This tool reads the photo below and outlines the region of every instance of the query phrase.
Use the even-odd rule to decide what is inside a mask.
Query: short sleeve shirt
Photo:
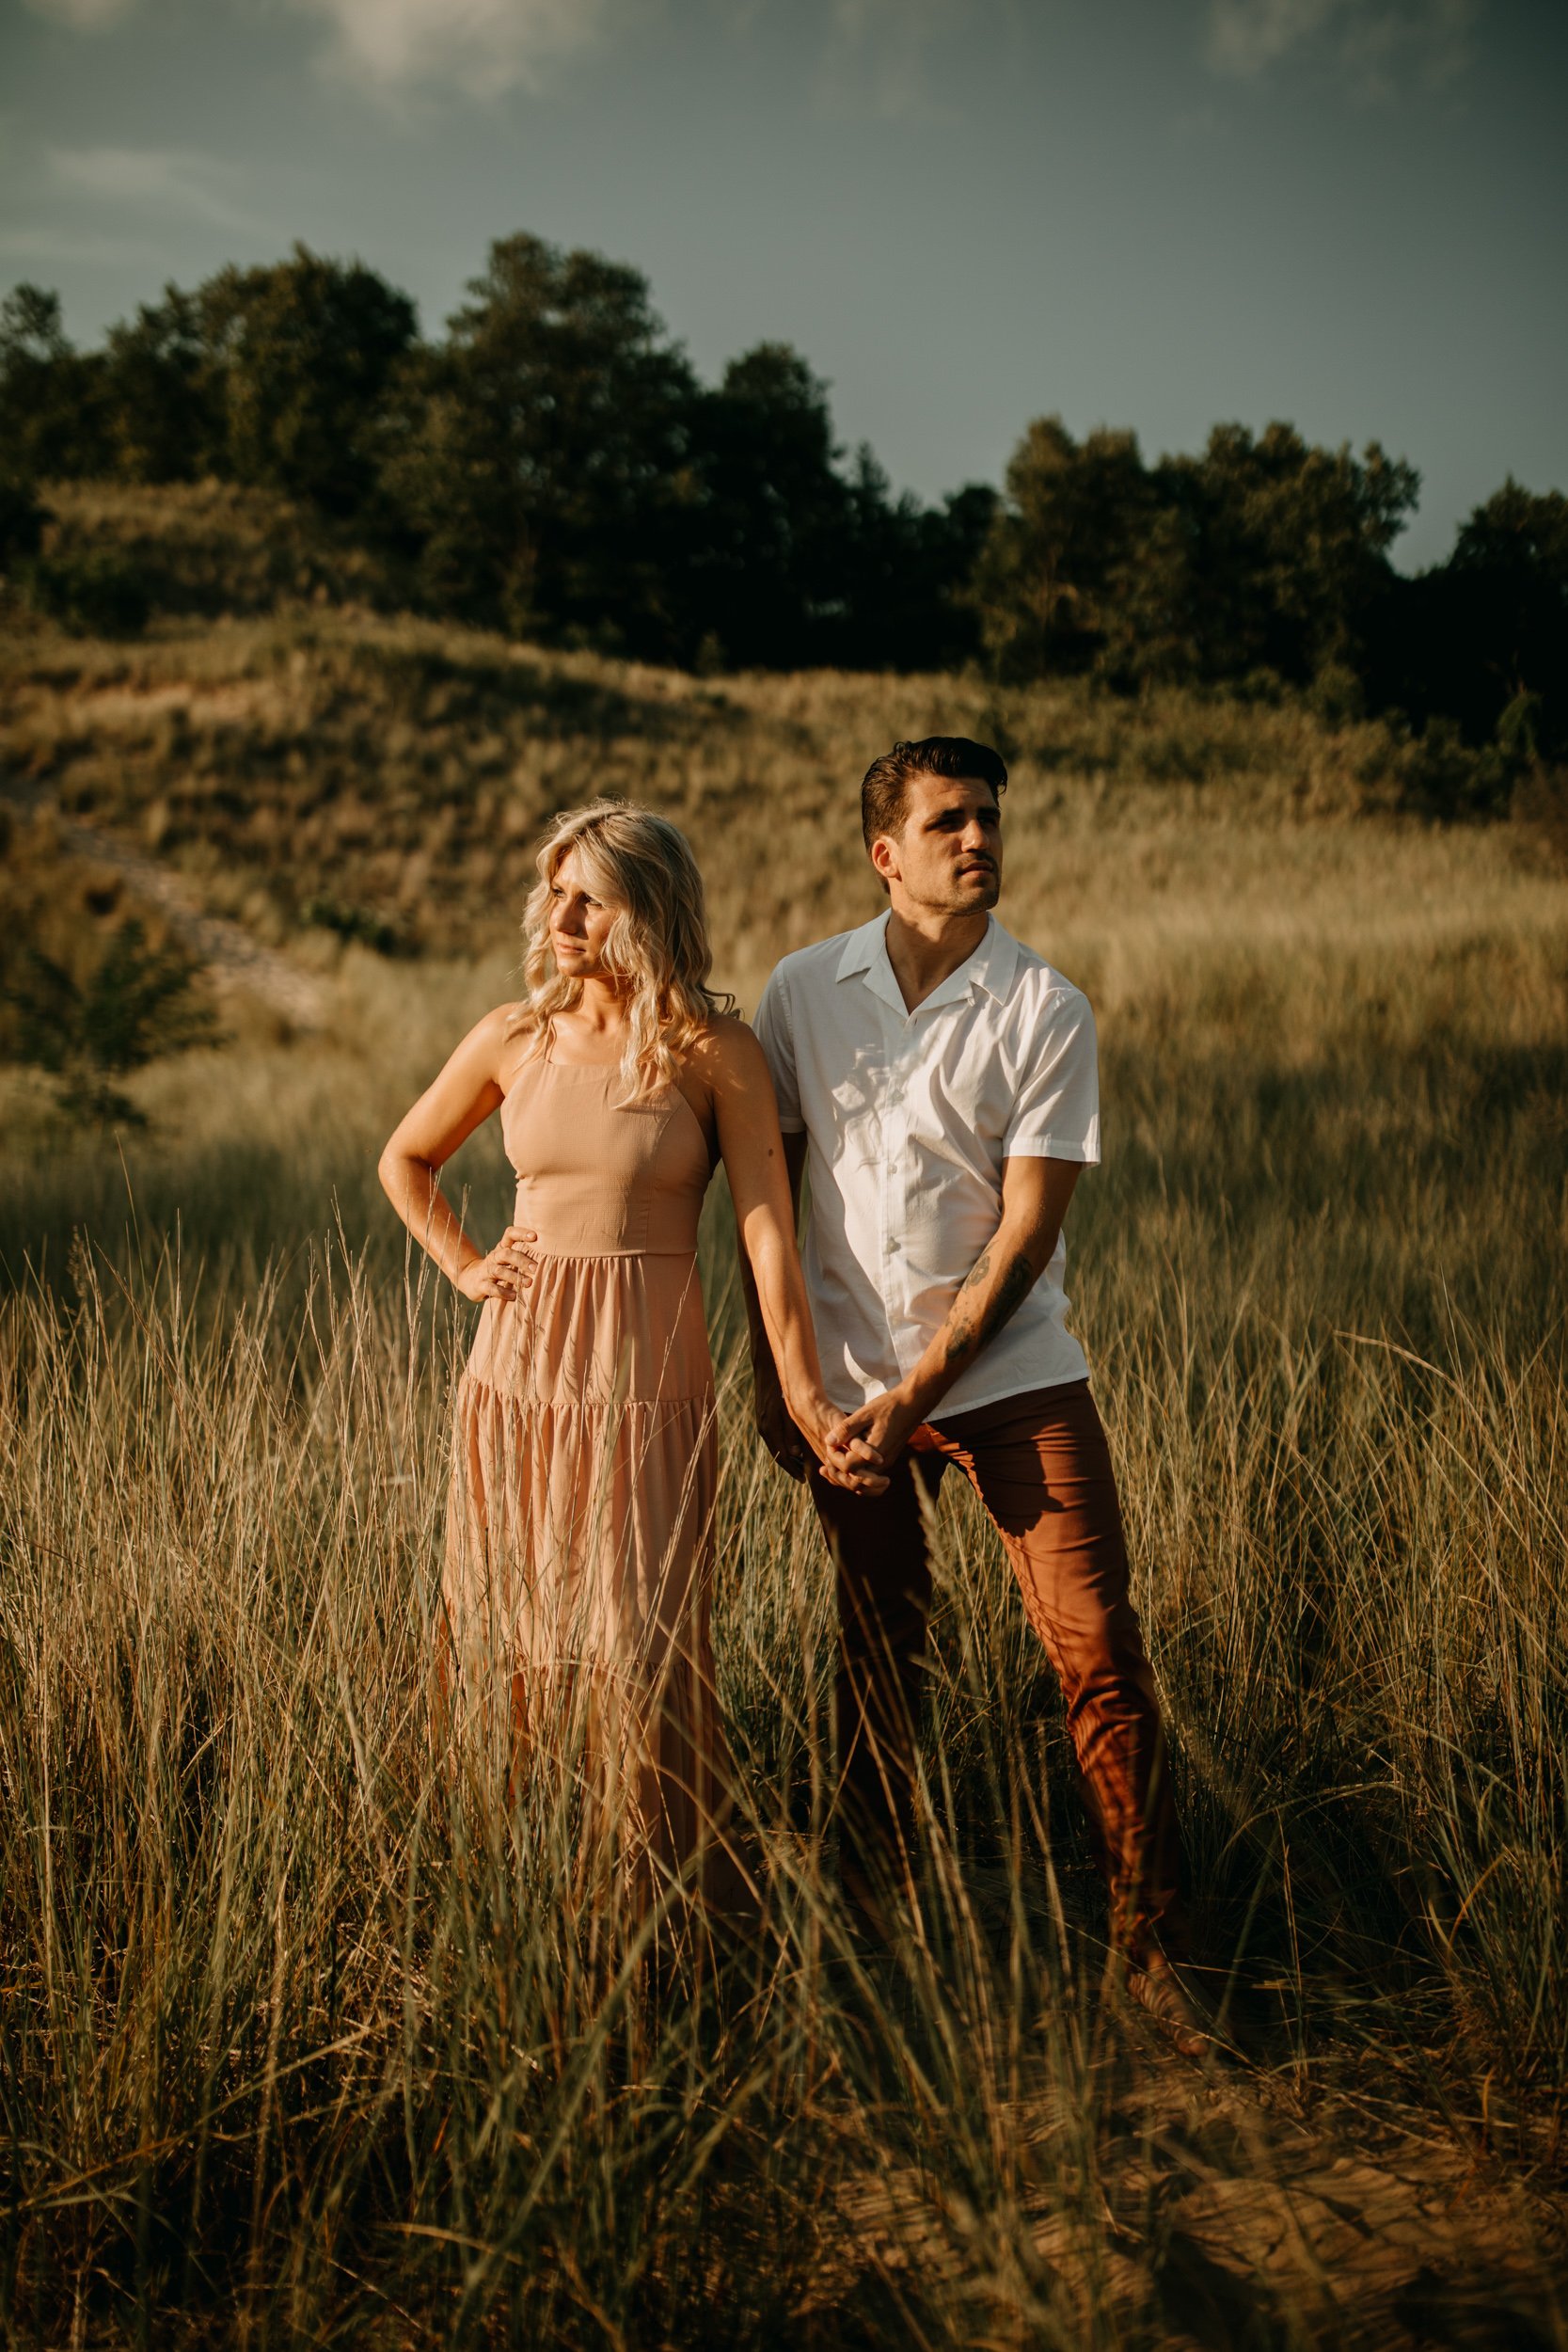
[[[753,1025],[773,1075],[784,1132],[808,1136],[811,1211],[803,1256],[825,1385],[844,1411],[893,1387],[918,1360],[1001,1218],[1003,1161],[1024,1154],[1095,1165],[1100,1156],[1097,1047],[1092,1011],[1081,992],[991,919],[979,948],[911,1012],[907,1010],[886,951],[887,916],[784,958],[768,982]],[[1027,1299],[942,1399],[941,1419],[1085,1375],[1087,1362],[1067,1322],[1063,1239]]]

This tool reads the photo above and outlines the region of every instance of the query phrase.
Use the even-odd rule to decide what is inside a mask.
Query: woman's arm
[[[843,1419],[825,1394],[795,1233],[794,1202],[771,1080],[760,1046],[742,1023],[727,1021],[710,1029],[693,1056],[693,1067],[711,1091],[720,1148],[734,1201],[739,1244],[755,1287],[757,1302],[789,1415],[805,1437],[830,1482],[872,1492],[888,1484],[866,1447],[857,1442],[834,1448],[827,1441]]]
[[[399,1216],[443,1273],[469,1298],[517,1297],[533,1273],[524,1247],[537,1236],[512,1226],[488,1254],[469,1237],[438,1186],[437,1171],[505,1099],[501,1077],[509,1049],[506,1032],[515,1009],[505,1006],[486,1015],[459,1044],[434,1082],[410,1108],[385,1147],[378,1165],[379,1179]]]
[[[739,1272],[747,1320],[756,1425],[760,1436],[776,1461],[793,1477],[803,1477],[810,1453],[788,1412],[747,1254],[743,1248],[739,1252]],[[798,1234],[801,1184],[807,1153],[807,1136],[802,1133],[783,1136],[785,1170],[791,1196],[791,1232]]]

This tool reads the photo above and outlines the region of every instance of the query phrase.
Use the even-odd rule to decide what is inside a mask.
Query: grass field
[[[18,2344],[1561,2344],[1568,2064],[1568,1452],[1560,1273],[1568,1230],[1568,893],[1522,827],[1435,829],[1401,811],[1400,746],[1293,710],[994,695],[980,682],[829,677],[689,680],[335,608],[166,625],[130,648],[38,635],[11,648],[5,758],[43,798],[16,824],[10,887],[39,904],[84,884],[82,853],[49,846],[53,808],[139,847],[319,977],[327,1021],[310,1034],[230,995],[230,1041],[132,1080],[151,1124],[119,1140],[65,1130],[35,1076],[1,1077],[0,1667],[0,2321]],[[1233,1977],[1244,2063],[1209,2074],[1169,2058],[1100,1995],[1100,1921],[1054,1693],[984,1523],[947,1499],[927,1732],[930,1873],[915,1931],[896,1954],[868,1955],[846,1936],[819,1837],[827,1587],[808,1515],[750,1438],[723,1200],[711,1203],[703,1259],[723,1400],[719,1669],[766,1868],[766,1923],[719,1976],[666,1982],[616,1933],[614,1888],[577,1852],[566,1777],[457,1782],[434,1760],[426,1666],[445,1481],[444,1397],[468,1313],[419,1282],[372,1184],[376,1146],[451,1037],[509,988],[507,937],[541,816],[604,785],[679,811],[711,879],[721,976],[750,1001],[777,951],[872,911],[852,820],[853,782],[873,750],[940,723],[999,736],[1014,757],[1006,921],[1092,992],[1101,1023],[1108,1159],[1073,1208],[1069,1285],[1122,1479],[1145,1615],[1172,1723],[1197,1932]],[[507,1205],[499,1149],[481,1136],[459,1171],[482,1228]],[[301,910],[326,898],[397,930],[383,956]]]

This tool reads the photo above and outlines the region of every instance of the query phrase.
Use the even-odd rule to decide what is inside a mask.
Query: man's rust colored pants
[[[813,1474],[811,1487],[837,1569],[840,1641],[837,1686],[842,1825],[849,1883],[902,1877],[911,1850],[915,1740],[919,1724],[931,1581],[922,1494],[932,1501],[948,1462],[960,1466],[996,1525],[1017,1576],[1027,1613],[1064,1686],[1067,1719],[1110,1894],[1112,1939],[1133,1956],[1174,1937],[1179,1850],[1163,1726],[1137,1616],[1132,1604],[1120,1511],[1108,1448],[1086,1379],[1013,1396],[916,1430],[881,1496],[854,1496]]]

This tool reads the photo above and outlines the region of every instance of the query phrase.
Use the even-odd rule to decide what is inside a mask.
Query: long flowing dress
[[[506,1677],[529,1769],[565,1771],[581,1787],[588,1835],[612,1840],[639,1910],[673,1876],[695,1882],[729,1908],[736,1883],[725,1827],[731,1770],[716,1703],[708,1625],[717,1478],[716,1394],[695,1252],[699,1215],[712,1168],[700,1120],[678,1089],[628,1106],[620,1070],[560,1064],[542,1053],[528,1060],[500,1107],[504,1144],[518,1179],[515,1221],[534,1232],[535,1277],[520,1299],[486,1302],[457,1395],[443,1597],[461,1678],[476,1689]]]

